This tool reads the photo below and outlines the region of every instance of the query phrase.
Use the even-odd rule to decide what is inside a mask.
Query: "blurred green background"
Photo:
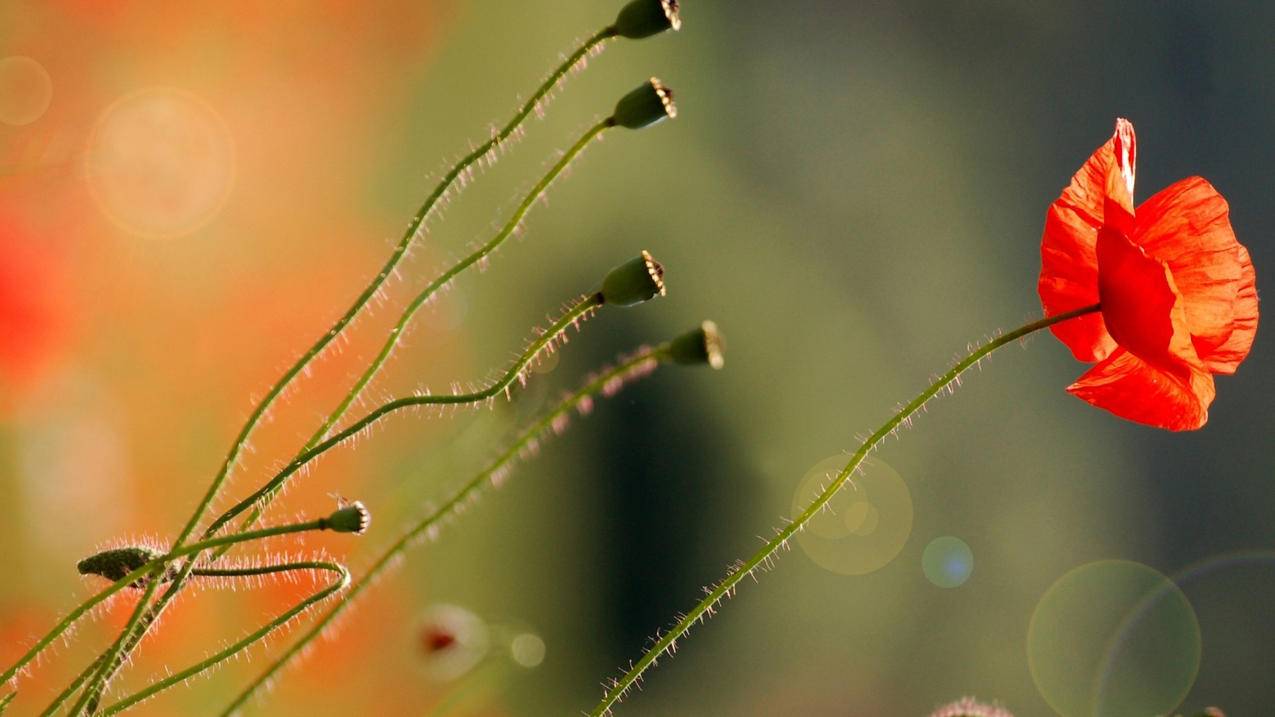
[[[604,680],[782,521],[809,469],[854,445],[974,341],[1038,316],[1039,237],[1047,206],[1122,115],[1139,129],[1138,200],[1187,175],[1204,175],[1229,199],[1236,236],[1251,250],[1260,293],[1270,287],[1275,185],[1275,5],[1259,2],[1018,3],[685,2],[680,33],[614,44],[569,83],[520,144],[448,206],[373,316],[280,406],[220,506],[245,495],[294,450],[378,342],[377,333],[435,272],[490,235],[549,163],[622,94],[654,74],[676,89],[679,118],[641,133],[614,132],[583,156],[485,272],[465,275],[425,316],[365,404],[419,387],[478,382],[504,366],[565,299],[592,288],[609,267],[647,248],[666,265],[669,298],[596,317],[511,405],[437,420],[406,416],[326,460],[272,511],[279,521],[331,506],[331,492],[365,501],[377,518],[365,538],[271,543],[275,552],[333,551],[359,572],[425,504],[472,475],[515,427],[615,355],[714,318],[729,340],[723,372],[667,368],[600,405],[383,583],[253,714],[571,715],[594,705]],[[0,657],[7,663],[93,588],[72,566],[99,546],[133,539],[173,540],[256,398],[372,277],[436,177],[513,110],[573,44],[609,22],[621,3],[577,0],[181,4],[0,0],[0,57],[22,57],[36,99],[0,98],[0,378]],[[1166,650],[1191,664],[1197,623],[1200,666],[1183,709],[1219,704],[1231,715],[1269,714],[1275,658],[1275,505],[1270,331],[1263,330],[1236,377],[1222,377],[1207,427],[1179,436],[1126,423],[1068,396],[1062,389],[1085,369],[1048,335],[999,353],[877,455],[906,485],[912,508],[906,542],[885,566],[860,576],[828,571],[797,546],[663,663],[620,713],[650,715],[920,715],[965,693],[1000,700],[1020,715],[1051,715],[1028,666],[1066,646],[1028,644],[1028,627],[1048,589],[1076,567],[1107,559],[1135,561],[1176,579],[1192,610],[1168,619]],[[180,601],[115,693],[166,667],[177,668],[279,611],[300,589],[289,584],[255,591],[198,591]],[[496,626],[544,639],[544,662],[528,670],[497,654],[457,681],[438,681],[419,645],[422,616],[439,603],[457,604]],[[129,606],[121,601],[24,681],[15,711],[42,707],[122,623]],[[145,706],[143,714],[205,714],[221,706],[283,640]],[[974,572],[955,588],[937,587],[921,568],[926,545],[948,535],[970,546]]]

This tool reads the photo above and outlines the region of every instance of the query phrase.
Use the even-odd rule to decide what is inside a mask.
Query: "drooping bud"
[[[624,96],[617,104],[611,119],[613,124],[631,129],[640,129],[669,118],[676,118],[677,109],[673,99],[673,92],[657,78],[652,77],[649,81]]]
[[[677,0],[633,0],[621,9],[614,26],[617,35],[632,39],[640,39],[655,35],[670,29],[676,31],[680,29],[681,25]]]
[[[604,279],[599,293],[604,303],[620,306],[628,306],[641,303],[666,293],[663,277],[664,271],[663,266],[644,250],[640,256],[616,267],[609,272]]]
[[[673,339],[669,344],[668,355],[675,363],[692,365],[697,364],[706,364],[715,369],[720,369],[724,364],[724,342],[714,322],[705,320],[700,326]]]
[[[121,579],[150,562],[160,557],[160,553],[145,547],[137,546],[106,550],[81,560],[77,564],[77,571],[83,575],[97,575],[113,582]],[[138,580],[131,587],[138,587],[142,581]]]
[[[363,534],[370,524],[370,513],[359,500],[342,506],[325,519],[323,527],[328,530],[346,533]]]

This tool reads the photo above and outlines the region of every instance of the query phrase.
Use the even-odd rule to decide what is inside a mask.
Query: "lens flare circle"
[[[932,540],[925,548],[922,555],[922,569],[925,576],[932,584],[942,588],[954,588],[963,585],[971,576],[974,566],[973,552],[968,544],[961,539],[951,536],[944,536]]]
[[[187,235],[205,226],[221,211],[231,192],[236,170],[235,146],[230,131],[218,112],[209,103],[186,91],[163,87],[143,89],[118,99],[101,114],[90,136],[85,159],[86,182],[100,210],[116,225],[129,232],[146,238],[171,238]]]
[[[440,603],[430,606],[418,617],[415,632],[418,650],[422,657],[422,665],[429,679],[440,681],[452,681],[468,673],[484,659],[488,653],[491,641],[490,629],[485,621],[468,609],[457,605]]]
[[[797,544],[813,562],[827,570],[844,575],[861,575],[873,572],[890,563],[901,551],[910,535],[913,522],[913,504],[906,484],[896,471],[879,459],[867,458],[862,465],[860,473],[852,477],[830,501],[827,508],[813,516],[804,529],[796,535]],[[797,515],[811,503],[849,461],[849,456],[837,455],[819,462],[809,470],[795,491],[792,503],[793,515]]]
[[[1200,665],[1202,636],[1193,606],[1173,581],[1151,568],[1133,561],[1105,560],[1076,567],[1054,583],[1044,594],[1031,617],[1027,639],[1028,662],[1033,681],[1048,704],[1063,717],[1115,717],[1139,714],[1170,714],[1184,699],[1194,683]]]
[[[12,126],[22,126],[30,124],[41,118],[50,106],[53,95],[52,78],[43,65],[33,58],[22,56],[10,56],[0,59],[0,123]]]
[[[522,633],[517,635],[511,640],[509,648],[511,657],[515,663],[522,667],[530,669],[539,666],[544,660],[546,653],[546,645],[541,637],[533,633]]]

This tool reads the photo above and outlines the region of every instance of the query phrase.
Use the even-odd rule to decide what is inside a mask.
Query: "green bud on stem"
[[[610,120],[611,124],[632,129],[641,129],[669,118],[675,118],[678,114],[673,98],[673,92],[657,78],[652,77],[650,80],[624,96],[617,104]]]
[[[340,508],[334,512],[323,521],[323,529],[346,533],[363,534],[367,529],[371,521],[370,513],[360,501],[355,501]]]
[[[667,30],[678,31],[681,25],[677,0],[633,0],[621,9],[614,26],[617,35],[632,39],[640,39],[659,34]]]
[[[668,355],[675,363],[687,365],[706,364],[715,369],[720,369],[724,364],[724,343],[715,323],[711,321],[704,321],[700,326],[677,337],[670,342],[668,348]]]
[[[149,562],[161,557],[160,553],[141,546],[131,546],[103,551],[77,562],[77,571],[83,575],[97,575],[113,582],[121,579]],[[131,587],[138,587],[137,583]]]
[[[612,269],[604,279],[599,293],[603,303],[621,306],[629,306],[641,303],[666,293],[663,277],[664,271],[663,266],[644,250],[641,255]]]

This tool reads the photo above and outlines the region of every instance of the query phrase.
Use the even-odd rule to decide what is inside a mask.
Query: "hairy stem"
[[[478,392],[404,397],[384,404],[349,426],[301,454],[258,490],[234,506],[215,521],[205,533],[210,535],[254,505],[256,501],[275,490],[300,469],[319,456],[363,431],[384,417],[403,409],[431,405],[459,405],[480,403],[510,389],[536,357],[554,342],[571,326],[595,312],[604,303],[601,294],[595,293],[579,297],[569,309],[540,336],[500,378]],[[141,611],[135,611],[125,631],[106,654],[108,662],[100,663],[95,677],[104,673],[103,665],[116,661],[134,647],[145,631],[139,631],[125,640]],[[194,570],[195,559],[187,561],[156,606],[146,613],[146,620],[153,621],[181,587],[179,581],[184,582]],[[97,699],[91,684],[72,711],[73,716],[85,708],[94,709]],[[156,582],[148,586],[141,602],[147,602],[155,593]],[[213,546],[225,545],[236,542],[232,534],[230,540],[212,539]],[[171,552],[194,552],[188,546]]]
[[[39,717],[50,717],[93,675],[94,675],[106,658],[106,654],[100,654],[74,679],[59,694],[40,714]]]
[[[345,567],[336,563],[324,561],[302,561],[260,567],[228,569],[219,573],[227,576],[246,577],[268,575],[282,572],[319,570],[335,574],[335,578],[330,584],[306,598],[265,625],[235,643],[195,664],[147,687],[107,707],[102,711],[103,715],[116,714],[169,688],[212,668],[250,646],[285,624],[307,609],[348,585],[349,574]]]
[[[0,684],[6,683],[28,664],[48,645],[67,630],[85,614],[122,589],[152,574],[158,575],[167,563],[177,558],[211,548],[303,531],[327,529],[325,519],[273,527],[227,536],[189,545],[148,562],[139,567],[86,600],[69,613],[17,661],[0,676]]]
[[[117,592],[156,570],[156,566],[148,564],[137,569],[86,600],[69,613],[9,668],[0,677],[0,684],[6,683],[17,676],[20,671],[37,657],[44,649],[88,612]]]
[[[537,183],[521,202],[509,219],[492,239],[456,263],[432,281],[409,303],[393,327],[378,354],[342,400],[306,443],[302,450],[302,455],[320,444],[389,359],[416,313],[433,297],[459,274],[491,255],[511,236],[537,201],[578,155],[607,129],[613,126],[608,120],[593,126],[578,139]],[[239,526],[239,530],[245,530],[255,523],[267,506],[278,494],[280,487],[275,487],[260,497],[248,516]],[[216,555],[221,556],[225,551],[219,550]]]
[[[388,402],[301,454],[267,483],[227,511],[213,523],[209,531],[214,531],[277,490],[296,471],[325,452],[363,431],[383,417],[402,409],[430,405],[457,405],[478,403],[493,398],[511,387],[531,362],[569,327],[595,311],[603,304],[600,293],[580,297],[542,336],[532,343],[519,359],[496,381],[477,392],[405,397]]]
[[[1098,311],[1099,305],[1093,305],[1030,323],[981,345],[943,374],[874,432],[854,453],[844,467],[825,489],[795,518],[782,527],[760,550],[734,568],[720,581],[706,591],[706,596],[670,629],[657,639],[638,661],[617,679],[612,680],[602,699],[589,714],[594,717],[610,714],[612,709],[660,657],[675,651],[677,641],[686,636],[694,624],[708,619],[722,600],[732,595],[739,581],[774,559],[781,548],[817,514],[823,509],[854,473],[868,454],[927,402],[956,380],[962,373],[999,348],[1040,330],[1061,322]]]
[[[642,350],[592,379],[573,393],[567,396],[517,436],[504,452],[450,495],[445,501],[406,532],[378,557],[363,576],[354,582],[347,594],[320,617],[226,708],[222,715],[230,715],[241,709],[254,694],[271,682],[283,668],[294,660],[343,612],[414,544],[433,535],[442,523],[458,509],[476,498],[531,445],[584,403],[613,383],[653,367],[666,358],[667,345],[651,349]]]
[[[357,421],[297,457],[263,486],[219,517],[205,532],[211,534],[254,505],[257,500],[277,489],[292,475],[328,450],[348,440],[386,416],[402,409],[430,405],[459,405],[480,403],[510,389],[536,357],[559,338],[568,328],[595,312],[603,303],[601,293],[583,295],[536,340],[532,342],[516,362],[498,379],[479,391],[468,393],[404,397],[384,404]],[[105,671],[104,666],[116,661],[136,644],[144,632],[140,631],[125,644],[125,635],[129,635],[143,611],[135,610],[126,629],[107,652],[107,662],[100,663],[94,680],[72,710],[74,716],[86,708],[94,709],[101,689],[94,694],[93,684]],[[194,569],[195,559],[186,562],[176,578],[154,608],[146,614],[152,622],[160,609],[170,601],[180,587],[179,581],[187,579]],[[142,602],[147,602],[154,594],[158,580],[147,586]],[[231,534],[230,540],[212,539],[214,546],[236,542]],[[194,552],[188,546],[170,552]]]
[[[346,327],[366,306],[394,272],[419,234],[422,226],[438,203],[461,177],[469,173],[478,162],[509,139],[551,93],[580,62],[617,35],[616,28],[609,26],[591,36],[564,59],[539,86],[501,130],[456,163],[445,175],[418,210],[387,262],[342,317],[303,354],[272,387],[254,409],[233,443],[212,483],[173,545],[177,549],[187,540],[205,514],[236,464],[249,437],[271,406],[287,387]],[[147,615],[140,622],[139,635],[135,639],[132,634],[140,619],[130,619],[125,630],[106,653],[111,655],[94,676],[87,691],[90,695],[100,693],[102,684],[108,680],[189,576],[189,563],[179,573],[169,590],[148,611],[149,595],[136,606],[134,618],[147,611]]]

